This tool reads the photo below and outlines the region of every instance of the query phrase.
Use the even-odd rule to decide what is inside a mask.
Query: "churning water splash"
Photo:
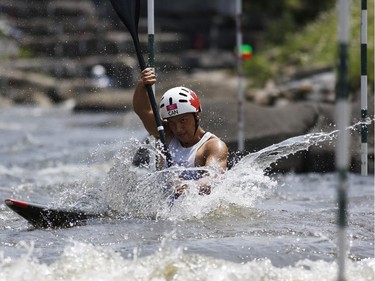
[[[331,132],[316,132],[290,138],[286,140],[276,144],[274,144],[261,150],[257,152],[251,153],[243,158],[234,168],[236,170],[245,168],[254,165],[263,170],[271,166],[271,164],[275,163],[279,160],[290,155],[292,155],[300,151],[308,150],[311,146],[316,145],[323,142],[328,142],[330,143],[338,136],[339,130],[335,130]],[[347,131],[356,131],[360,126],[365,125],[370,125],[373,120],[367,117],[367,120],[358,122],[351,126],[347,127]]]
[[[331,132],[317,132],[290,138],[284,141],[265,148],[255,153],[251,153],[244,157],[231,169],[222,174],[209,167],[199,168],[185,168],[173,167],[160,171],[155,170],[151,164],[147,167],[134,165],[134,153],[140,149],[148,151],[150,158],[161,157],[161,152],[151,143],[142,143],[135,139],[126,142],[113,158],[113,165],[99,188],[93,189],[85,187],[90,194],[81,198],[90,198],[90,202],[97,202],[98,206],[105,206],[112,215],[134,218],[163,219],[174,220],[199,219],[210,216],[220,216],[242,212],[242,215],[253,215],[252,210],[257,202],[275,190],[277,183],[274,179],[266,175],[264,171],[272,164],[283,158],[323,142],[331,142],[338,136],[338,129]],[[199,195],[199,188],[194,180],[188,181],[189,189],[185,191],[181,197],[176,200],[173,199],[176,185],[179,181],[179,176],[182,172],[198,170],[205,169],[212,177],[212,190],[209,196]],[[363,123],[359,122],[347,129],[354,130]]]
[[[160,157],[160,152],[153,144],[141,143],[137,140],[133,139],[124,144],[114,157],[112,167],[98,188],[91,188],[87,183],[78,183],[85,194],[64,195],[65,200],[72,202],[76,200],[81,201],[77,206],[84,206],[87,200],[99,206],[108,208],[110,215],[117,217],[180,220],[200,218],[215,214],[219,215],[223,212],[230,213],[230,209],[253,207],[253,203],[259,198],[263,196],[264,191],[275,186],[275,182],[265,175],[258,169],[247,170],[247,175],[239,177],[233,171],[222,174],[210,167],[189,168],[173,167],[164,170],[158,171],[151,167],[135,166],[133,159],[136,151],[140,149],[148,150],[150,158]],[[212,176],[211,184],[213,188],[209,196],[199,195],[199,187],[194,180],[184,180],[183,183],[188,183],[189,187],[176,201],[174,198],[176,183],[181,183],[181,174],[188,172],[203,171]],[[73,188],[76,192],[80,188]],[[94,211],[101,211],[99,207]]]
[[[296,153],[300,151],[307,150],[312,146],[325,141],[332,141],[337,136],[338,130],[328,133],[320,132],[312,133],[300,136],[293,137],[279,143],[272,145],[261,150],[257,152],[251,153],[243,158],[234,168],[237,169],[242,169],[242,166],[254,165],[263,170],[271,166],[271,164],[275,163],[282,158],[287,157]]]

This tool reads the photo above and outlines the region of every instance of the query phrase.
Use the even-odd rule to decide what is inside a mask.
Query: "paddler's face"
[[[190,113],[185,113],[187,114],[183,114],[176,116],[168,118],[167,121],[169,127],[175,137],[181,142],[183,146],[189,146],[194,145],[194,136],[196,129],[196,124],[195,115]]]

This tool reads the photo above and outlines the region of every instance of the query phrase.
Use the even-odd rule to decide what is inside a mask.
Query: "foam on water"
[[[19,258],[5,258],[0,252],[0,280],[46,281],[65,280],[88,281],[103,280],[107,281],[128,280],[209,280],[217,281],[222,280],[260,280],[265,281],[269,280],[314,281],[334,280],[337,275],[337,264],[334,262],[302,260],[291,266],[283,267],[275,267],[269,259],[255,260],[240,264],[201,255],[188,255],[180,248],[174,249],[163,243],[158,251],[150,256],[138,257],[136,250],[130,258],[124,258],[114,251],[84,243],[73,242],[65,248],[59,259],[50,265],[43,264],[32,258],[33,247],[29,246],[28,252]],[[374,280],[375,259],[365,259],[360,261],[347,260],[347,281]]]

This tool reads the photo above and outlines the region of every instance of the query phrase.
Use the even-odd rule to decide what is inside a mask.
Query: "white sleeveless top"
[[[169,145],[169,150],[171,154],[173,162],[175,165],[185,167],[195,167],[195,159],[197,151],[203,144],[213,136],[213,134],[209,132],[206,132],[202,137],[199,142],[194,145],[190,147],[183,147],[177,138],[173,137]]]

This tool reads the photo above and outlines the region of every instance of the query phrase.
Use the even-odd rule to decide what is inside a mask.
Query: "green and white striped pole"
[[[148,0],[147,8],[148,8],[147,14],[148,28],[148,66],[154,69],[155,72],[155,60],[154,41],[154,0]]]
[[[154,25],[155,27],[154,18],[154,0],[147,0],[147,19],[148,39],[148,43],[147,47],[148,51],[148,67],[151,67],[154,71],[156,74],[155,65],[155,50],[154,46],[155,40],[155,30]],[[160,168],[157,163],[159,163],[159,161],[156,155],[152,154],[150,154],[150,167]],[[157,145],[156,141],[152,138],[148,138],[151,144],[155,147],[157,146]],[[155,85],[156,84],[152,85],[153,92],[155,95]]]
[[[365,176],[368,174],[368,146],[367,142],[368,130],[367,126],[364,122],[367,117],[367,56],[367,0],[362,0],[361,3],[361,64],[361,121],[363,122],[361,125],[361,174]]]
[[[351,114],[348,99],[348,58],[349,24],[350,17],[349,14],[350,7],[349,0],[339,0],[338,6],[339,12],[338,28],[339,40],[339,58],[338,81],[338,92],[336,96],[336,120],[338,128],[338,136],[335,154],[336,168],[338,179],[337,195],[338,197],[338,218],[337,222],[338,226],[338,253],[337,257],[338,267],[338,280],[342,281],[346,280],[346,274],[345,270],[347,250],[346,230],[347,224],[347,200],[348,178],[349,154],[349,139],[348,130],[345,129],[349,124],[349,119]]]

